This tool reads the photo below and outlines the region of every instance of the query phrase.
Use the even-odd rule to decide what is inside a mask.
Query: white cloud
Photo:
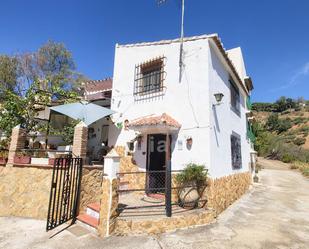
[[[274,92],[274,91],[286,89],[294,86],[302,82],[298,81],[299,78],[309,75],[309,62],[307,62],[299,69],[294,73],[288,82],[284,85],[278,88],[270,90],[272,91],[270,92]]]

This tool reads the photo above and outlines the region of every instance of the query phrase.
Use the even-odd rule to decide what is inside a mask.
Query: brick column
[[[23,149],[24,149],[26,140],[25,130],[18,125],[19,126],[14,127],[12,131],[11,139],[9,148],[8,161],[8,166],[12,166],[14,163],[14,158],[18,151],[18,150]]]
[[[73,156],[80,157],[84,159],[85,160],[86,159],[87,151],[88,133],[88,129],[87,125],[83,122],[80,122],[80,123],[76,125],[74,132],[73,149],[72,147]]]
[[[119,197],[117,192],[119,181],[117,178],[117,174],[119,170],[120,157],[114,149],[108,153],[104,158],[104,174],[102,188],[103,188],[102,193],[100,207],[100,218],[99,225],[98,229],[100,236],[105,237],[110,235],[114,231],[118,214],[117,210]]]

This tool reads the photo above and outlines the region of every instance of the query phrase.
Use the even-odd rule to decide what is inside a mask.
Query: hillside
[[[304,101],[302,98],[298,100],[293,100],[289,98],[282,97],[274,103],[254,103],[252,106],[252,111],[254,115],[254,121],[252,127],[253,132],[255,136],[255,148],[260,156],[283,161],[283,162],[290,163],[293,169],[299,169],[305,176],[309,176],[309,101]]]
[[[270,116],[278,114],[278,118],[281,120],[288,120],[291,122],[291,126],[287,130],[282,132],[278,134],[277,132],[271,132],[274,134],[282,138],[288,143],[293,143],[305,149],[309,149],[309,110],[306,108],[301,108],[300,110],[296,111],[293,109],[285,111],[281,113],[272,112],[258,111],[253,111],[254,116],[256,121],[261,124],[266,125],[268,120]]]

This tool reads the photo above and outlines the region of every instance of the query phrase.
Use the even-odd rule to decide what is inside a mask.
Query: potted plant
[[[6,139],[4,139],[0,141],[0,165],[6,165],[8,157],[8,140]]]
[[[193,208],[197,207],[199,200],[206,185],[208,172],[203,165],[200,165],[192,163],[188,164],[184,170],[176,176],[176,182],[180,188],[178,193],[179,203],[181,207],[188,208]]]
[[[31,156],[29,152],[25,151],[20,151],[22,152],[18,152],[14,158],[14,163],[19,164],[30,164],[31,162]]]
[[[1,150],[0,153],[0,165],[6,165],[8,158],[8,151],[4,150]]]

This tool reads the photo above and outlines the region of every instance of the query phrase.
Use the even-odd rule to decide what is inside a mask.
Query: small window
[[[164,59],[165,58],[161,57],[142,64],[136,66],[135,79],[135,84],[134,95],[142,95],[160,92],[163,90],[164,68]]]
[[[236,113],[239,115],[240,115],[240,95],[239,90],[235,83],[231,78],[230,81],[230,85],[231,101],[231,109]]]
[[[232,168],[234,169],[238,169],[242,168],[242,164],[241,147],[241,139],[240,135],[237,134],[233,132],[231,136],[231,150],[232,164]]]

